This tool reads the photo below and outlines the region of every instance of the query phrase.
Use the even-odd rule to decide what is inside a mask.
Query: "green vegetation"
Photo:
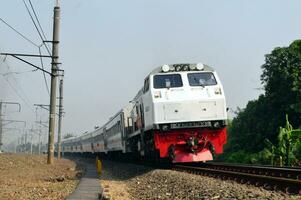
[[[265,62],[262,66],[263,72],[261,76],[261,80],[264,88],[264,94],[260,95],[258,99],[249,101],[245,109],[238,109],[236,116],[229,125],[228,132],[228,143],[225,148],[225,154],[219,157],[220,160],[232,162],[268,164],[287,165],[300,165],[301,159],[301,144],[300,140],[301,134],[300,130],[293,130],[293,127],[301,127],[301,40],[295,40],[289,47],[275,48],[271,53],[266,55]],[[287,115],[290,119],[289,123]]]
[[[280,127],[280,131],[278,137],[278,146],[274,146],[271,142],[267,140],[268,150],[270,152],[270,156],[271,164],[274,164],[282,166],[285,165],[285,166],[298,165],[300,164],[300,157],[295,156],[300,152],[297,152],[301,150],[301,149],[297,147],[300,147],[301,135],[301,129],[295,130],[292,127],[288,120],[288,116],[286,116],[286,127],[284,128]]]

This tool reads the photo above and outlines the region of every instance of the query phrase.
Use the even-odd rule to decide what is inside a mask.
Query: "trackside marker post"
[[[96,165],[97,171],[100,177],[102,170],[102,163],[100,159],[99,159],[97,155],[96,160]]]

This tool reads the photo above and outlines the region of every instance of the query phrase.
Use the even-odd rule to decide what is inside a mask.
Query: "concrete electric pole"
[[[49,132],[48,147],[48,151],[47,164],[53,164],[54,154],[54,132],[55,128],[56,100],[56,90],[57,80],[59,59],[58,54],[59,56],[59,40],[60,18],[60,11],[59,0],[56,0],[56,5],[54,8],[53,29],[52,51],[52,55],[51,82],[50,104],[49,123]]]
[[[58,141],[57,158],[60,159],[61,157],[61,133],[62,125],[63,109],[63,78],[62,76],[60,80],[59,91],[59,112],[58,129]]]
[[[9,104],[18,105],[19,107],[19,113],[21,110],[21,105],[19,103],[15,102],[6,102],[0,101],[0,153],[2,152],[3,138],[3,128],[4,124],[2,123],[5,121],[9,121],[9,123],[14,122],[23,122],[25,121],[9,120],[3,120],[3,113],[2,115],[3,108],[3,104]],[[25,123],[26,125],[26,122]]]
[[[0,154],[2,151],[2,147],[3,143],[2,139],[3,135],[2,137],[3,131],[2,116],[2,100],[0,103]]]

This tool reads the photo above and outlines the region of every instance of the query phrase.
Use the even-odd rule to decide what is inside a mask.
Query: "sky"
[[[235,111],[237,107],[244,108],[248,101],[256,99],[263,92],[260,77],[262,71],[261,66],[264,62],[264,55],[269,53],[276,47],[288,46],[293,40],[301,38],[300,13],[301,1],[295,0],[286,1],[276,0],[230,0],[226,1],[210,0],[191,0],[187,1],[179,0],[126,0],[122,1],[112,0],[63,0],[61,4],[60,60],[65,71],[64,88],[64,109],[66,113],[63,122],[63,134],[69,133],[80,134],[104,123],[121,108],[131,100],[142,86],[145,76],[153,69],[163,64],[180,63],[193,63],[202,62],[215,68],[223,84],[226,95],[228,107]],[[0,100],[19,102],[22,107],[20,114],[14,106],[6,106],[4,110],[5,119],[27,120],[26,128],[37,128],[36,120],[47,121],[48,112],[41,109],[36,110],[33,104],[49,104],[49,99],[42,73],[38,71],[32,72],[33,68],[10,57],[5,58],[0,57]],[[22,0],[2,1],[0,9],[0,17],[6,21],[39,46],[41,41],[32,23]],[[19,36],[0,21],[0,52],[39,54],[38,48]],[[47,38],[51,41],[52,35],[52,23],[54,1],[31,0]],[[23,131],[6,130],[4,138],[6,144],[17,139]],[[44,67],[50,71],[50,59],[43,59]],[[35,64],[40,65],[40,59],[27,59]],[[13,124],[8,127],[22,128],[23,124]],[[47,135],[47,129],[43,129],[43,134]],[[42,53],[47,54],[43,48]],[[48,86],[50,81],[47,76]],[[6,74],[8,72],[19,72]]]

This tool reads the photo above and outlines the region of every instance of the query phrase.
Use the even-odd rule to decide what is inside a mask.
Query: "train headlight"
[[[199,70],[203,70],[204,68],[204,64],[202,63],[198,63],[196,66],[197,69]]]
[[[164,72],[168,72],[170,69],[171,68],[167,65],[163,65],[162,68],[163,73]]]
[[[168,124],[165,124],[161,125],[161,130],[164,131],[169,131],[170,130],[170,126]]]
[[[181,65],[177,65],[176,67],[175,65],[175,71],[181,71],[182,67]]]
[[[213,127],[216,128],[220,128],[221,126],[221,124],[217,121],[213,123]]]
[[[220,94],[221,96],[222,92],[220,87],[216,87],[218,88],[215,88],[215,94],[218,95]]]
[[[196,65],[190,65],[189,68],[191,70],[196,70]]]
[[[161,98],[161,91],[155,91],[154,94],[154,98]]]
[[[189,70],[189,66],[188,65],[184,65],[182,69],[184,71],[188,71]]]

